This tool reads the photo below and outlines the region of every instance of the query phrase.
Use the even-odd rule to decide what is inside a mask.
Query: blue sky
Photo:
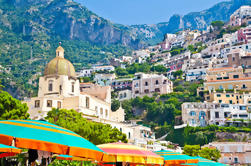
[[[126,25],[137,24],[153,24],[161,22],[165,22],[169,20],[170,16],[174,14],[179,14],[183,15],[192,12],[200,11],[211,7],[215,4],[219,2],[225,1],[227,0],[74,0],[80,2],[86,6],[89,9],[100,16],[109,20],[115,23],[126,24]]]

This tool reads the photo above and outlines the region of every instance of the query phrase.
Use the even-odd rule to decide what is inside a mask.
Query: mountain
[[[160,42],[163,38],[164,34],[169,33],[174,33],[180,30],[187,29],[194,29],[205,30],[207,27],[212,21],[221,20],[226,22],[228,21],[231,14],[241,6],[246,5],[251,5],[251,0],[230,0],[232,1],[221,2],[206,10],[204,10],[200,12],[193,12],[183,16],[176,14],[171,17],[168,22],[159,23],[155,25],[134,25],[130,26],[132,34],[135,36],[137,36],[148,43],[153,44],[157,42]]]
[[[11,93],[15,98],[22,98],[25,96],[32,96],[36,94],[38,77],[42,74],[45,66],[51,59],[55,57],[55,50],[58,46],[58,42],[62,42],[62,46],[64,47],[66,52],[65,57],[72,62],[77,70],[86,65],[95,64],[101,61],[106,62],[108,58],[124,55],[129,55],[132,49],[141,47],[140,41],[132,37],[130,31],[126,30],[114,25],[110,22],[98,16],[79,4],[70,0],[0,0],[0,78],[1,84],[5,87],[4,89]],[[3,72],[2,67],[8,71]]]
[[[57,35],[64,39],[71,40],[81,40],[88,41],[95,44],[119,44],[130,47],[134,48],[138,48],[140,45],[139,41],[134,39],[130,36],[130,32],[119,28],[115,26],[110,22],[98,16],[86,8],[78,3],[74,2],[70,0],[0,0],[5,2],[14,9],[13,11],[16,15],[18,10],[22,17],[18,22],[18,25],[14,26],[18,33],[22,33],[29,34],[33,33],[44,32],[50,35]],[[11,25],[16,24],[17,19],[12,21],[14,22],[10,22]]]

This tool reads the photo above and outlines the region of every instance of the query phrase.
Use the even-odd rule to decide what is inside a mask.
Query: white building
[[[199,126],[204,126],[213,124],[221,126],[228,125],[235,125],[237,126],[250,123],[249,120],[251,117],[251,113],[247,113],[251,110],[251,105],[237,104],[229,104],[209,103],[204,102],[206,103],[197,102],[199,103],[193,102],[195,103],[183,103],[182,106],[182,119],[184,123],[194,127]]]
[[[155,93],[164,94],[171,93],[173,90],[173,85],[172,81],[168,80],[165,76],[162,75],[152,74],[136,73],[135,76],[134,80],[133,78],[132,89],[132,97],[134,98],[138,96],[142,97],[146,95],[148,96],[152,96]]]
[[[98,85],[105,86],[109,86],[113,83],[112,82],[116,77],[116,75],[114,74],[108,74],[99,73],[95,74],[94,80]]]

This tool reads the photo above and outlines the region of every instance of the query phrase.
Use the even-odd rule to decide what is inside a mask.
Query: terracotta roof
[[[248,78],[242,78],[230,79],[216,80],[211,80],[206,82],[206,83],[209,82],[218,82],[231,81],[244,80],[251,80],[251,77],[246,77]]]
[[[236,69],[232,67],[224,67],[222,68],[217,68],[209,69],[209,71],[215,71],[227,69]]]

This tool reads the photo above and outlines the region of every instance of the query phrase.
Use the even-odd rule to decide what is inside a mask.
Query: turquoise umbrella
[[[189,165],[204,166],[227,166],[224,164],[220,163],[210,160],[200,157],[194,157],[192,158],[197,159],[200,161],[197,163],[191,163],[181,164],[184,165]]]
[[[197,163],[198,161],[198,159],[194,159],[193,157],[183,154],[180,153],[167,150],[162,150],[160,151],[156,151],[155,153],[163,157],[164,157],[165,164],[168,165],[176,165],[174,164],[178,165],[184,163]]]
[[[59,154],[68,155],[101,161],[103,155],[103,151],[90,142],[73,132],[56,125],[49,123],[45,121],[27,120],[7,120],[3,121],[0,121],[0,143],[7,145],[11,145],[14,141],[15,147],[29,149],[34,149],[38,150],[47,151]]]
[[[16,147],[4,145],[2,144],[0,144],[0,158],[11,156],[15,156],[17,154],[21,153],[21,149],[16,148]]]

